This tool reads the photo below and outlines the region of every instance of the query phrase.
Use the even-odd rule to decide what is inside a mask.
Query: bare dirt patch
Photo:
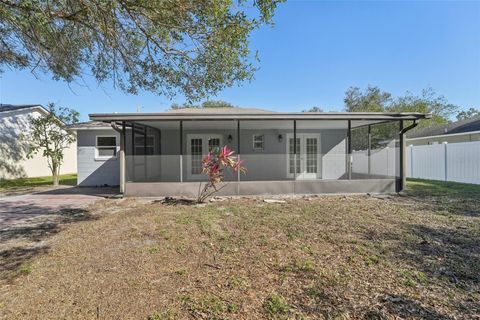
[[[266,203],[259,199],[240,199],[215,202],[202,207],[164,204],[147,200],[103,200],[96,203],[92,220],[78,221],[48,239],[48,252],[18,266],[15,277],[3,278],[0,291],[0,313],[4,318],[55,319],[59,318],[76,319],[236,319],[268,318],[273,319],[397,319],[472,319],[480,316],[480,211],[477,194],[420,194],[413,189],[408,195],[379,198],[364,196],[329,196],[306,199],[285,199],[286,203]]]

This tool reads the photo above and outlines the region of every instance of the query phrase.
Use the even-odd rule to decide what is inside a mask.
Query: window
[[[146,148],[145,150],[145,140],[143,135],[140,135],[135,137],[135,154],[138,155],[152,155],[154,154],[155,146],[155,137],[152,135],[147,135]]]
[[[264,135],[253,135],[253,149],[256,150],[263,150],[264,148]]]
[[[107,159],[116,157],[117,150],[116,137],[117,136],[97,136],[96,139],[96,159]]]

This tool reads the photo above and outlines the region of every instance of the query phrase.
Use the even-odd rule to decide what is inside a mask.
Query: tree
[[[20,69],[27,68],[33,71],[51,72],[55,80],[62,79],[70,82],[81,78],[85,69],[91,72],[98,82],[112,80],[114,85],[129,93],[137,93],[140,89],[170,96],[180,92],[193,101],[245,80],[251,80],[255,70],[248,45],[251,32],[263,24],[271,24],[276,5],[283,0],[257,0],[253,2],[254,11],[249,2],[228,0],[141,0],[137,1],[123,0],[64,0],[40,1],[0,0],[0,67]]]
[[[470,119],[474,117],[480,116],[480,109],[474,108],[470,108],[467,110],[462,111],[457,114],[457,120],[463,120]]]
[[[235,106],[231,103],[220,100],[208,100],[199,105],[197,105],[189,103],[180,104],[174,103],[171,105],[171,110],[185,109],[192,108],[234,108]]]
[[[408,92],[403,96],[398,98],[390,105],[386,109],[387,112],[410,112],[431,113],[433,118],[420,121],[417,128],[421,128],[449,123],[451,118],[456,112],[459,106],[449,103],[443,95],[437,95],[435,91],[431,88],[423,89],[419,97]]]
[[[384,112],[386,108],[391,102],[391,94],[387,92],[381,91],[378,87],[372,86],[368,86],[364,93],[357,87],[351,87],[346,91],[344,100],[345,106],[345,110],[348,112]]]
[[[51,171],[53,179],[53,185],[56,186],[59,184],[59,174],[64,155],[64,149],[68,148],[75,140],[75,134],[66,126],[78,122],[79,113],[72,109],[61,107],[57,108],[53,103],[48,104],[49,114],[35,118],[30,116],[30,122],[33,130],[25,135],[25,139],[29,144],[27,156],[31,158],[35,154],[41,151],[43,156],[47,159],[48,166]]]
[[[436,94],[434,90],[430,88],[424,89],[419,97],[408,92],[403,96],[392,98],[391,94],[381,90],[377,87],[369,86],[365,92],[356,87],[352,87],[347,90],[345,100],[344,98],[346,111],[355,112],[408,112],[431,113],[433,118],[419,121],[418,126],[413,130],[435,125],[448,123],[458,107],[448,102],[444,96]],[[376,124],[371,127],[372,141],[372,147],[378,147],[382,141],[388,141],[395,138],[398,133],[398,127],[391,123],[389,124]],[[367,146],[367,133],[364,128],[352,130],[352,145],[354,149],[365,149]],[[406,125],[411,124],[407,122]]]
[[[391,94],[374,86],[369,86],[364,93],[357,87],[352,87],[347,90],[345,100],[345,110],[351,112],[410,112],[431,113],[433,118],[426,120],[419,121],[419,128],[430,126],[437,124],[444,124],[450,122],[450,119],[458,109],[458,106],[449,103],[445,97],[437,94],[432,88],[423,89],[421,95],[417,96],[409,92],[402,96],[393,99]]]
[[[319,107],[316,106],[312,107],[309,109],[301,111],[303,112],[323,112],[323,110]]]

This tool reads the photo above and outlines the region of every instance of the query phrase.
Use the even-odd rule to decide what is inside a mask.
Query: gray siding
[[[104,130],[77,130],[77,154],[78,176],[77,184],[80,186],[105,186],[103,185],[115,186],[119,185],[119,157],[106,160],[95,159],[95,140],[97,135],[115,135],[117,138],[117,146],[119,146],[120,138],[119,134],[112,129],[108,129]]]

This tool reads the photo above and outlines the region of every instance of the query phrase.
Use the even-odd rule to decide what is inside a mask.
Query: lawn
[[[157,201],[141,199],[106,200],[98,201],[83,218],[70,223],[53,235],[36,235],[35,243],[46,243],[46,249],[29,257],[13,270],[8,268],[10,255],[1,254],[5,261],[0,266],[0,315],[6,318],[71,319],[383,319],[471,319],[480,317],[480,187],[452,183],[448,184],[416,180],[409,182],[408,190],[401,196],[374,197],[368,196],[327,196],[287,199],[285,203],[266,203],[261,199],[240,199],[212,202],[205,206],[167,205]],[[3,241],[13,241],[15,236],[11,235]]]
[[[52,185],[53,181],[51,176],[46,177],[24,178],[8,180],[4,180],[0,179],[0,192],[3,192],[16,190],[29,189],[41,186]],[[72,186],[76,185],[77,179],[77,174],[66,174],[60,176],[60,185],[68,185]]]

